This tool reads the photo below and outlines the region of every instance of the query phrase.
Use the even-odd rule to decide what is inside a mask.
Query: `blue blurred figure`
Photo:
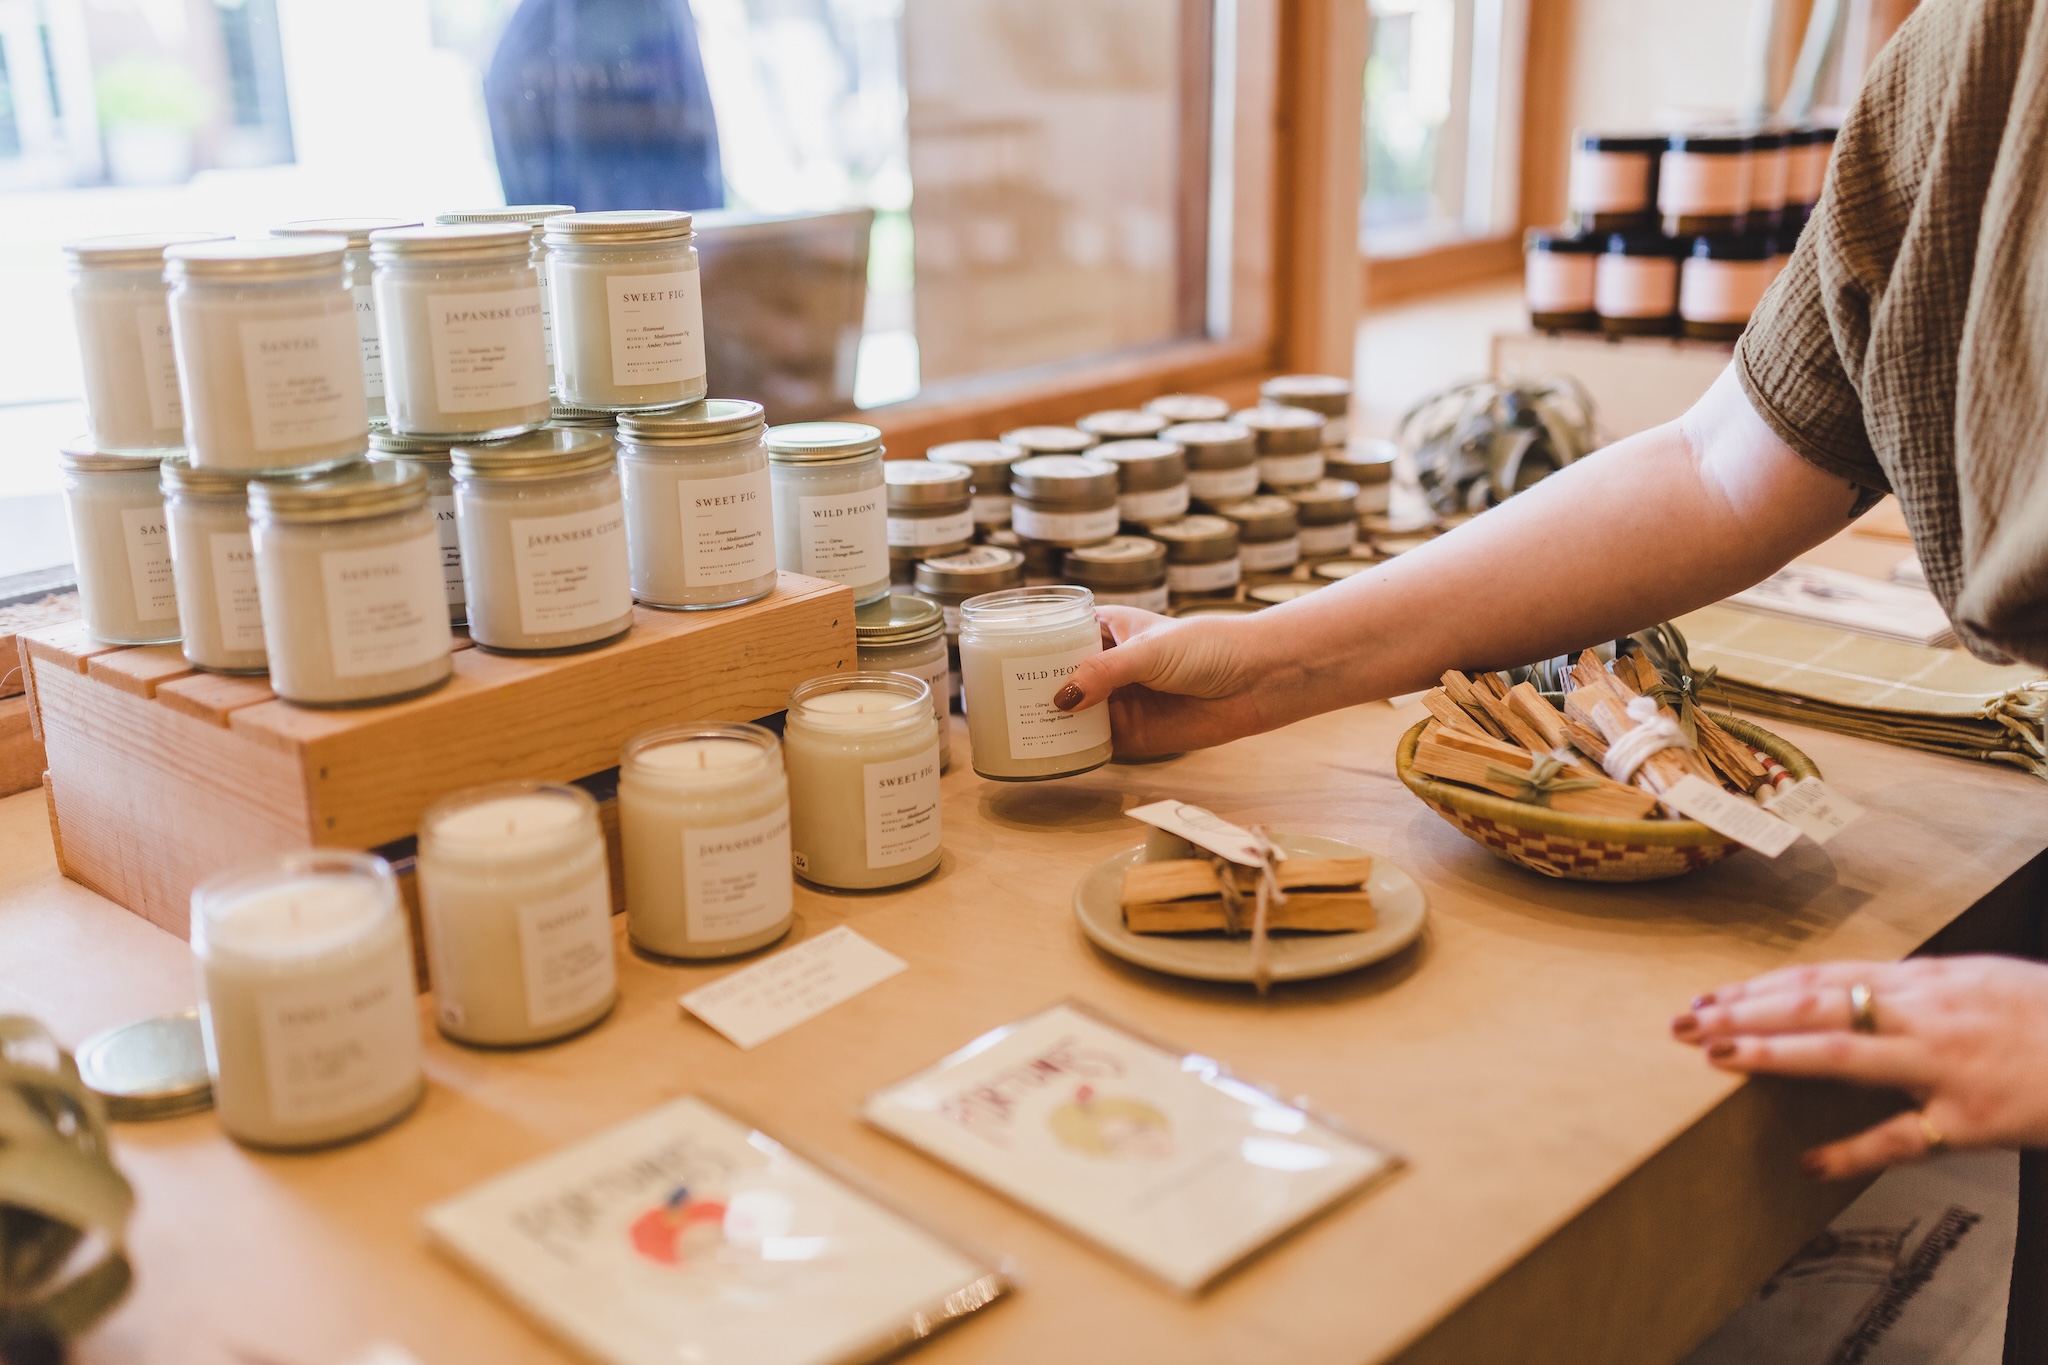
[[[724,199],[715,118],[688,0],[522,0],[498,42],[483,84],[501,182],[508,203],[564,203],[582,210],[663,208],[689,210],[721,207]]]

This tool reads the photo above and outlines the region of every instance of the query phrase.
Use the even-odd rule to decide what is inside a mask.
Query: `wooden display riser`
[[[790,688],[804,679],[853,668],[856,659],[851,592],[837,584],[785,573],[775,592],[759,603],[720,611],[677,614],[636,607],[633,630],[620,642],[586,653],[538,658],[495,655],[460,643],[452,680],[428,696],[384,706],[345,710],[308,710],[274,697],[265,680],[194,673],[175,646],[123,648],[93,644],[76,623],[20,635],[33,718],[49,759],[44,779],[60,863],[65,874],[175,934],[186,934],[191,887],[210,875],[269,854],[312,846],[378,849],[412,838],[422,811],[437,798],[466,787],[518,779],[570,781],[612,769],[625,739],[657,725],[702,719],[750,720],[783,711]],[[616,829],[615,813],[605,806],[608,835]]]

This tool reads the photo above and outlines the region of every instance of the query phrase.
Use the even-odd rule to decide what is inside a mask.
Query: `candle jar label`
[[[247,399],[254,446],[258,452],[278,452],[360,437],[367,427],[359,344],[352,311],[270,321],[246,321],[239,324]]]
[[[122,509],[120,515],[126,548],[126,556],[136,614],[142,621],[156,621],[177,617],[177,608],[165,514],[162,505]]]
[[[802,572],[810,576],[823,578],[858,588],[889,577],[883,488],[879,483],[872,488],[848,493],[802,496],[799,500]]]
[[[910,547],[943,544],[954,544],[971,541],[975,522],[970,509],[955,514],[927,518],[892,516],[887,518],[887,537],[890,545]]]
[[[1299,537],[1300,550],[1304,554],[1319,556],[1346,554],[1356,547],[1356,523],[1348,521],[1333,525],[1302,528]]]
[[[1193,496],[1211,502],[1218,502],[1251,496],[1258,490],[1260,471],[1256,462],[1238,468],[1225,470],[1197,470],[1188,472],[1188,484]]]
[[[1012,527],[1019,535],[1030,539],[1069,542],[1099,541],[1116,535],[1120,522],[1118,509],[1114,506],[1096,511],[1065,513],[1050,513],[1035,510],[1019,501],[1012,507]]]
[[[551,517],[507,519],[513,547],[522,632],[528,635],[547,635],[599,626],[619,619],[632,608],[622,503],[615,502],[590,510]]]
[[[763,816],[733,825],[702,829],[685,827],[681,832],[684,873],[683,897],[688,938],[701,942],[720,942],[760,933],[786,921],[794,911],[789,811],[785,804]]]
[[[1131,607],[1161,613],[1165,612],[1169,605],[1169,590],[1162,584],[1157,587],[1130,592],[1096,591],[1094,595],[1097,605],[1110,605]]]
[[[693,587],[752,580],[774,571],[774,542],[769,477],[765,468],[752,472],[710,479],[678,479],[676,484],[680,505],[685,579]]]
[[[428,296],[430,331],[437,400],[442,411],[450,413],[483,412],[528,406],[547,401],[549,386],[540,319],[541,303],[538,288],[531,287],[508,290]]]
[[[419,1046],[413,987],[403,954],[385,954],[364,965],[315,980],[276,985],[257,993],[257,1016],[272,1119],[275,1123],[316,1125],[336,1120],[389,1101],[418,1082]]]
[[[465,605],[465,592],[461,569],[461,556],[455,500],[452,494],[431,495],[426,502],[435,517],[446,603],[451,608]]]
[[[213,532],[208,534],[208,548],[223,648],[234,651],[255,651],[265,649],[258,588],[251,538],[247,532]]]
[[[1254,572],[1268,572],[1289,568],[1299,562],[1301,549],[1298,537],[1291,536],[1280,540],[1257,542],[1244,542],[1241,546],[1241,561],[1244,568]]]
[[[610,924],[609,874],[601,867],[587,882],[564,894],[520,903],[517,914],[528,1023],[541,1026],[587,1013],[611,997],[616,987],[616,970]]]
[[[970,501],[970,516],[975,525],[1006,526],[1010,519],[1012,508],[1012,500],[1008,495],[988,494],[975,494]]]
[[[1241,577],[1241,560],[1234,556],[1229,559],[1191,564],[1170,564],[1168,568],[1168,587],[1173,592],[1201,592],[1218,591],[1236,586]]]
[[[450,650],[447,607],[441,591],[439,546],[434,538],[422,535],[393,543],[353,550],[324,550],[320,556],[330,646],[335,673],[342,678],[366,677],[411,668],[431,661]]]
[[[1106,706],[1063,713],[1052,705],[1053,696],[1084,660],[1100,652],[1099,642],[1086,648],[1048,655],[1002,659],[1004,696],[1011,759],[1022,760],[1065,755],[1094,749],[1111,741],[1110,724]]]
[[[142,358],[142,374],[152,427],[162,430],[176,429],[182,425],[182,407],[168,305],[161,301],[136,308],[136,323]]]
[[[1283,487],[1315,483],[1324,475],[1326,459],[1319,448],[1317,451],[1296,455],[1260,457],[1259,465],[1260,477],[1269,485]]]
[[[381,341],[372,287],[367,284],[354,286],[352,290],[359,348],[363,371],[366,398],[380,400],[385,396],[381,351]]]
[[[554,352],[552,338],[552,299],[550,262],[543,257],[535,263],[540,298],[544,365],[548,374],[552,376],[554,365]]]
[[[670,273],[606,276],[609,315],[613,384],[624,387],[692,380],[706,373],[699,272],[695,269]]]
[[[917,861],[936,851],[940,844],[941,755],[937,743],[913,758],[863,765],[867,864],[871,870]]]
[[[1190,500],[1190,488],[1184,483],[1168,488],[1121,494],[1119,501],[1120,516],[1127,521],[1137,522],[1173,520],[1187,512]]]

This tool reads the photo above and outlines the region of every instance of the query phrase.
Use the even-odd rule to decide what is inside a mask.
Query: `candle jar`
[[[1574,226],[1583,233],[1644,230],[1655,227],[1659,160],[1669,140],[1662,136],[1619,135],[1583,132],[1574,135],[1568,187],[1568,207]]]
[[[443,584],[451,626],[467,623],[466,597],[462,574],[462,561],[454,495],[452,456],[453,438],[440,437],[400,436],[383,429],[371,432],[369,458],[372,463],[405,462],[414,466],[426,477],[427,505],[434,517],[441,560]]]
[[[1025,585],[1050,584],[1058,582],[1063,558],[1063,547],[1046,542],[1024,539],[1012,528],[987,533],[984,537],[984,544],[1017,551],[1023,556]]]
[[[346,239],[331,235],[262,240],[218,240],[172,246],[165,253],[171,323],[184,417],[185,444],[195,468],[265,470],[326,464],[359,456],[366,447],[368,424],[355,306],[346,275]]]
[[[564,402],[582,407],[637,411],[694,402],[708,394],[699,266],[690,214],[670,209],[571,213],[549,219],[545,227],[555,322],[559,334],[555,360],[557,390]]]
[[[1323,454],[1325,419],[1320,412],[1293,406],[1263,406],[1239,411],[1231,420],[1253,431],[1261,483],[1270,490],[1311,484],[1323,477],[1325,465]]]
[[[414,227],[372,233],[373,285],[384,343],[387,417],[394,433],[473,439],[506,438],[539,428],[551,415],[541,315],[541,295],[527,227],[517,223]]]
[[[1292,374],[1272,377],[1261,384],[1261,406],[1276,406],[1307,409],[1323,415],[1322,444],[1325,451],[1341,450],[1349,440],[1348,421],[1352,392],[1351,382],[1339,376],[1315,374]]]
[[[304,481],[255,480],[248,491],[263,626],[272,686],[279,696],[303,706],[338,706],[398,700],[439,686],[452,674],[452,644],[443,585],[442,558],[423,471],[406,463],[387,461]]]
[[[1107,707],[1070,712],[1059,711],[1051,700],[1081,663],[1103,649],[1092,594],[1085,588],[1066,584],[1008,590],[970,599],[961,608],[960,655],[964,698],[975,772],[996,780],[1039,780],[1078,775],[1107,763],[1113,751]]]
[[[893,593],[881,601],[856,609],[857,668],[868,673],[900,672],[923,680],[928,686],[937,723],[942,773],[951,767],[949,712],[951,691],[949,685],[950,662],[946,622],[938,604],[916,596]]]
[[[1120,521],[1118,468],[1105,461],[1078,455],[1042,455],[1021,460],[1012,468],[1012,528],[1023,538],[1063,548],[1098,542],[1116,535]]]
[[[1676,330],[1679,276],[1678,245],[1655,234],[1616,234],[1610,237],[1606,251],[1598,257],[1596,268],[1596,300],[1602,331],[1610,335],[1668,335]]]
[[[1166,545],[1168,562],[1167,572],[1170,601],[1176,605],[1190,601],[1236,596],[1242,575],[1237,526],[1228,519],[1215,515],[1199,514],[1150,529],[1149,534]]]
[[[941,762],[937,729],[927,684],[906,674],[858,672],[809,680],[792,690],[786,714],[784,744],[789,776],[792,859],[796,872],[812,883],[835,889],[862,890],[903,885],[934,871],[941,858]]]
[[[1326,472],[1329,476],[1357,484],[1359,489],[1356,507],[1360,515],[1384,514],[1388,510],[1398,447],[1391,441],[1380,438],[1365,438],[1341,452],[1331,452],[1326,458]]]
[[[1111,463],[1118,472],[1118,510],[1121,523],[1140,528],[1180,518],[1188,511],[1190,496],[1184,452],[1178,445],[1154,437],[1107,440],[1091,452],[1091,457]]]
[[[1658,206],[1666,236],[1677,237],[1736,232],[1750,203],[1750,150],[1748,138],[1736,132],[1688,132],[1671,134],[1661,157],[1658,184]]]
[[[1524,278],[1526,303],[1532,327],[1545,331],[1596,330],[1600,322],[1596,306],[1596,265],[1607,239],[1591,235],[1581,236],[1545,229],[1530,229],[1525,234]]]
[[[1097,437],[1077,427],[1054,425],[1031,425],[1002,433],[1000,440],[1005,444],[1022,451],[1025,457],[1048,455],[1079,455],[1089,450],[1099,442]]]
[[[431,804],[420,818],[416,883],[440,1032],[461,1042],[489,1046],[517,1046],[552,1041],[588,1028],[610,1011],[617,997],[608,858],[594,800],[577,787],[515,781],[461,791]]]
[[[1159,438],[1181,446],[1186,460],[1191,499],[1206,508],[1252,495],[1258,491],[1260,479],[1256,440],[1251,430],[1237,422],[1218,420],[1174,424]]]
[[[1096,545],[1067,550],[1064,561],[1067,582],[1090,590],[1096,605],[1126,606],[1162,613],[1169,607],[1166,547],[1159,541],[1143,536],[1122,535]]]
[[[90,637],[103,643],[129,645],[164,643],[180,639],[180,620],[160,475],[161,458],[153,455],[118,455],[96,452],[83,440],[60,450],[66,513],[74,549],[75,570],[83,617]]]
[[[1753,131],[1747,137],[1749,165],[1749,193],[1744,221],[1745,232],[1762,232],[1780,223],[1786,205],[1790,133],[1785,129],[1766,128]]]
[[[1285,495],[1295,508],[1299,525],[1299,539],[1301,558],[1311,562],[1349,556],[1355,550],[1358,526],[1358,484],[1342,479],[1326,478],[1312,485],[1288,490]]]
[[[1009,527],[1012,507],[1010,488],[1012,466],[1025,455],[1023,451],[999,441],[970,440],[940,444],[925,451],[927,461],[966,467],[970,472],[970,508],[975,527],[980,531]]]
[[[1785,225],[1794,228],[1801,227],[1818,201],[1824,187],[1826,172],[1838,130],[1831,127],[1808,126],[1791,130],[1787,142],[1785,203],[1789,212]]]
[[[982,543],[955,555],[931,558],[918,563],[913,584],[918,594],[938,604],[942,612],[949,663],[948,702],[956,708],[961,700],[958,651],[959,607],[968,598],[1025,584],[1025,560],[1020,550]]]
[[[928,461],[896,460],[885,462],[883,470],[886,487],[887,531],[893,583],[908,584],[913,580],[916,563],[927,556],[953,554],[965,549],[973,541],[974,527],[971,504],[971,472],[964,466]]]
[[[1161,414],[1141,409],[1114,409],[1088,414],[1075,423],[1076,428],[1103,443],[1126,440],[1156,438],[1171,422]]]
[[[65,249],[82,372],[89,444],[106,455],[159,453],[183,447],[183,414],[164,278],[164,251],[174,245],[227,240],[221,233],[170,233],[99,237],[68,244]]]
[[[268,668],[248,511],[248,474],[193,469],[182,457],[167,458],[161,466],[161,490],[186,661],[210,673],[262,674]]]
[[[424,1089],[410,940],[394,877],[382,858],[339,850],[315,849],[285,854],[267,864],[218,875],[201,883],[192,894],[190,942],[198,977],[202,1031],[215,1111],[228,1135],[253,1146],[284,1149],[316,1147],[360,1137],[396,1121],[414,1106]]]
[[[1739,337],[1777,272],[1772,239],[1763,236],[1699,237],[1691,244],[1691,251],[1682,264],[1679,297],[1680,328],[1686,337],[1729,342]]]
[[[631,627],[633,602],[621,486],[612,442],[600,433],[552,429],[486,445],[457,445],[451,451],[470,637],[480,647],[509,653],[559,653],[597,647],[624,634]]]
[[[881,431],[869,425],[845,422],[809,422],[770,427],[767,436],[779,568],[841,583],[852,589],[857,606],[887,596],[890,585]]]
[[[1217,514],[1236,524],[1239,540],[1239,555],[1246,574],[1285,574],[1300,562],[1299,522],[1294,503],[1283,495],[1262,494],[1218,507]]]
[[[632,943],[641,951],[665,958],[694,959],[731,956],[763,947],[787,934],[793,915],[790,790],[777,737],[759,726],[745,723],[696,722],[664,727],[633,737],[625,746],[620,764],[618,817],[624,867],[627,927]]]
[[[386,410],[380,330],[375,302],[368,238],[372,231],[419,226],[418,222],[394,218],[330,218],[293,221],[273,227],[270,233],[278,238],[329,235],[342,237],[347,241],[346,264],[362,365],[367,415],[372,428],[386,424]]]
[[[666,609],[697,610],[734,606],[766,597],[777,584],[774,524],[762,405],[746,400],[713,399],[687,407],[659,412],[623,414],[619,420],[619,471],[623,481],[632,595],[641,602]]]
[[[569,205],[516,205],[492,208],[446,211],[435,215],[436,224],[451,225],[520,223],[528,226],[531,233],[531,250],[540,290],[544,364],[552,386],[555,364],[549,254],[545,239],[545,224],[551,218],[574,213],[574,207]]]
[[[1219,397],[1201,394],[1175,393],[1157,396],[1143,405],[1144,410],[1165,417],[1170,424],[1203,423],[1222,421],[1227,418],[1231,410],[1231,405]]]

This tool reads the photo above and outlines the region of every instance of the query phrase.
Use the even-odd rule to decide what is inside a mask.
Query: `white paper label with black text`
[[[1012,507],[1012,499],[1008,495],[992,494],[975,494],[970,501],[971,518],[976,525],[987,526],[1003,526],[1009,523]]]
[[[1119,499],[1120,516],[1125,521],[1137,523],[1174,520],[1186,513],[1190,503],[1190,491],[1187,484],[1183,483],[1169,488],[1123,493]]]
[[[157,621],[177,617],[178,611],[165,513],[161,503],[149,506],[123,509],[120,514],[135,612],[140,621]]]
[[[436,495],[428,497],[428,505],[435,518],[446,601],[449,607],[462,607],[466,601],[461,569],[461,557],[455,501],[452,495]]]
[[[182,425],[182,406],[171,326],[166,303],[159,302],[137,306],[136,323],[142,358],[142,375],[152,426],[158,429],[176,429]]]
[[[1306,556],[1322,557],[1347,554],[1355,548],[1357,527],[1355,521],[1347,521],[1333,525],[1303,526],[1299,534],[1300,552]]]
[[[677,480],[685,578],[692,587],[756,580],[776,569],[769,473],[765,468],[753,472],[708,479],[681,479]]]
[[[431,534],[392,543],[352,550],[325,550],[320,556],[331,655],[336,674],[344,678],[369,676],[417,667],[449,652],[451,645],[447,607],[442,590],[439,543]]]
[[[804,574],[856,587],[872,584],[889,576],[884,488],[880,486],[854,492],[803,496],[798,498],[800,559]]]
[[[1191,470],[1187,478],[1193,496],[1212,503],[1247,497],[1257,492],[1260,479],[1258,463],[1254,462],[1238,468],[1221,470]]]
[[[1799,780],[1792,788],[1766,801],[1765,809],[1794,826],[1817,844],[1825,844],[1864,813],[1858,804],[1830,787],[1818,777],[1807,777]]]
[[[622,387],[683,382],[706,374],[699,271],[693,269],[671,273],[606,276],[613,383]]]
[[[867,865],[876,871],[925,858],[940,847],[940,750],[936,743],[920,754],[907,759],[863,765]]]
[[[385,393],[381,352],[381,339],[372,287],[367,284],[353,286],[352,293],[366,397],[372,399],[382,399]]]
[[[223,647],[235,651],[257,651],[265,649],[257,578],[250,534],[245,532],[210,532],[207,541],[215,598]]]
[[[1014,504],[1012,510],[1012,527],[1021,536],[1036,540],[1085,543],[1111,538],[1116,534],[1120,524],[1119,511],[1114,506],[1097,511],[1056,513],[1039,511],[1020,501]]]
[[[367,425],[361,361],[353,310],[272,321],[246,321],[240,324],[240,338],[253,445],[259,451],[271,453],[365,436]]]
[[[1170,564],[1168,568],[1168,586],[1171,591],[1185,593],[1220,591],[1238,585],[1242,575],[1242,564],[1237,556],[1228,559],[1201,563]]]
[[[403,967],[405,957],[386,954],[355,968],[259,990],[255,1007],[273,1121],[283,1124],[320,1124],[389,1102],[418,1082],[420,1052],[413,982]]]
[[[971,540],[975,523],[970,509],[935,517],[888,516],[886,521],[888,542],[891,546],[912,547],[946,544],[957,544]]]
[[[585,883],[561,895],[519,902],[517,913],[528,1023],[539,1027],[589,1012],[610,998],[616,986],[616,966],[613,948],[608,872],[601,866]]]
[[[429,295],[429,329],[438,407],[448,413],[481,412],[535,405],[548,401],[549,382],[543,336],[540,291],[533,286],[508,290]]]
[[[1316,483],[1324,476],[1325,458],[1320,449],[1313,452],[1292,455],[1262,456],[1259,461],[1259,475],[1266,484],[1276,487],[1289,487]]]
[[[684,874],[684,905],[688,937],[701,943],[728,940],[763,932],[787,921],[794,907],[789,812],[786,803],[763,816],[731,825],[712,828],[685,827],[681,832]]]
[[[1678,812],[1747,847],[1774,859],[1799,838],[1799,829],[1746,800],[1694,775],[1687,775],[1660,798]]]
[[[1291,536],[1281,540],[1242,543],[1240,553],[1243,569],[1253,572],[1271,572],[1290,568],[1299,562],[1301,551],[1299,537]]]
[[[529,636],[584,630],[617,621],[630,611],[632,603],[622,503],[614,502],[587,510],[550,517],[507,519],[512,541],[522,632]]]
[[[1004,658],[1001,662],[1010,756],[1014,760],[1060,756],[1089,750],[1109,742],[1111,735],[1108,707],[1099,705],[1083,711],[1063,712],[1053,706],[1052,699],[1083,661],[1101,652],[1098,645],[1049,655]]]

